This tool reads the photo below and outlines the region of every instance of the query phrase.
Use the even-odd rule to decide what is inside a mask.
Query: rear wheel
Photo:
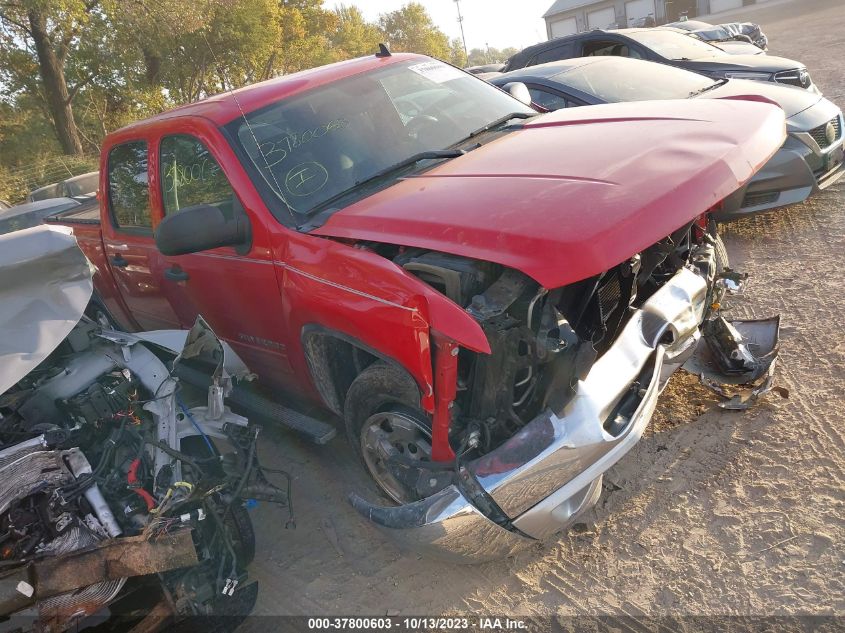
[[[227,529],[239,566],[245,569],[255,558],[256,538],[250,515],[245,507],[236,499],[232,504],[229,510],[223,518],[223,522]],[[210,448],[203,437],[195,435],[182,438],[180,444],[180,450],[187,455],[198,458],[208,458],[210,454],[220,455],[213,443]],[[215,475],[223,476],[222,466],[218,463],[212,463],[206,467]]]
[[[379,361],[368,367],[354,380],[347,393],[344,410],[349,439],[370,475],[383,492],[398,503],[407,503],[420,498],[408,474],[414,462],[431,461],[431,422],[419,406],[419,392],[413,379],[401,369],[393,365]]]
[[[717,273],[721,273],[722,272],[730,267],[729,257],[724,243],[720,235],[716,235],[714,242],[715,257]]]
[[[103,329],[122,329],[110,313],[98,296],[94,295],[90,300],[88,305],[85,311],[85,315],[92,319]]]

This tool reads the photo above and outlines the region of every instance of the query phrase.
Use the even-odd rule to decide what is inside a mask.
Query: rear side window
[[[160,161],[162,194],[165,214],[170,215],[188,207],[200,205],[209,205],[219,207],[226,218],[231,219],[240,206],[226,177],[217,162],[205,146],[197,139],[188,135],[174,135],[163,138],[160,147]]]
[[[117,228],[151,228],[150,202],[148,184],[148,166],[147,145],[146,141],[133,141],[116,146],[110,151],[108,161],[109,201],[112,215]]]
[[[571,58],[573,54],[574,45],[571,43],[567,43],[539,53],[535,56],[530,65],[536,65]]]

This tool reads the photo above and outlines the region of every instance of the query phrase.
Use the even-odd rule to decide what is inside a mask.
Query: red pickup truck
[[[737,384],[770,379],[777,331],[750,323],[730,325],[717,314],[722,293],[733,283],[709,211],[748,180],[781,145],[785,136],[784,113],[770,104],[742,100],[623,103],[539,114],[513,97],[469,74],[428,57],[383,53],[290,75],[186,105],[109,134],[101,149],[100,218],[65,216],[94,267],[98,306],[126,330],[189,327],[200,313],[257,373],[266,389],[313,401],[343,419],[351,442],[378,486],[400,506],[380,508],[355,496],[352,503],[369,518],[414,543],[466,558],[495,557],[560,530],[596,501],[604,472],[639,439],[668,376],[703,346]],[[710,345],[697,346],[702,330]]]

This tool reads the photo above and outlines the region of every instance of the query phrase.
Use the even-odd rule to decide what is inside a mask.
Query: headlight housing
[[[761,72],[737,71],[729,71],[724,73],[724,77],[731,79],[741,79],[759,81],[770,81],[772,77],[771,73]]]

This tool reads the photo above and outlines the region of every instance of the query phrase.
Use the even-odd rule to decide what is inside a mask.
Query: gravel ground
[[[400,552],[385,535],[359,518],[345,501],[346,493],[366,481],[342,437],[327,447],[311,447],[278,429],[268,429],[261,450],[263,461],[293,472],[298,529],[284,530],[285,513],[263,505],[252,513],[257,526],[259,556],[250,573],[262,583],[256,615],[270,615],[491,613],[530,616],[611,615],[628,616],[845,614],[845,495],[843,488],[845,388],[845,210],[845,181],[804,204],[725,226],[725,239],[734,266],[753,274],[745,295],[733,301],[730,317],[782,315],[782,350],[777,382],[792,393],[787,401],[773,396],[746,413],[725,412],[715,407],[715,400],[688,375],[676,374],[662,398],[655,419],[641,442],[606,476],[606,489],[587,526],[568,532],[554,547],[522,553],[517,558],[472,567],[451,565]],[[828,98],[845,106],[845,2],[841,0],[798,0],[749,9],[744,18],[761,23],[770,39],[772,53],[803,61]],[[262,628],[260,618],[241,628]]]

